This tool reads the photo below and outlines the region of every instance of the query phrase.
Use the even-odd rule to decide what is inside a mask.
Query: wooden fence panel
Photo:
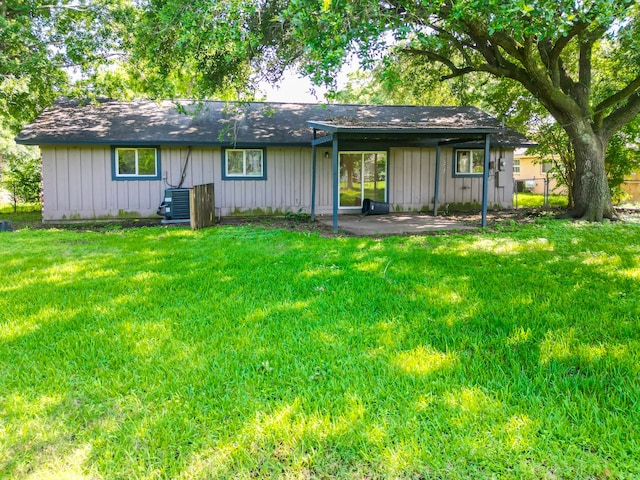
[[[192,229],[199,229],[208,227],[214,225],[215,221],[215,216],[214,212],[215,208],[214,197],[214,183],[209,184],[195,185],[190,190],[190,223]]]

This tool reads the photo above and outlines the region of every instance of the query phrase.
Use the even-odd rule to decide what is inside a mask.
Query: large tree
[[[518,82],[546,108],[567,133],[575,153],[576,169],[573,184],[575,215],[592,221],[613,216],[605,166],[605,152],[611,137],[640,112],[640,8],[635,1],[625,0],[612,1],[538,0],[521,1],[485,0],[458,0],[410,2],[392,0],[387,2],[323,2],[313,6],[309,2],[291,3],[285,19],[293,25],[295,37],[301,37],[307,47],[305,65],[308,70],[319,65],[334,66],[332,56],[325,53],[348,48],[368,54],[383,42],[388,43],[385,32],[391,32],[406,53],[445,65],[449,71],[446,77],[457,77],[480,71]],[[594,64],[599,56],[607,56],[617,67],[613,76],[605,78],[597,76]]]
[[[179,63],[196,66],[199,79],[213,83],[245,77],[249,67],[278,75],[284,65],[294,62],[317,83],[331,83],[340,67],[354,52],[366,64],[373,64],[385,56],[391,48],[402,48],[406,54],[440,64],[448,70],[444,77],[452,78],[478,72],[518,82],[545,107],[567,133],[575,153],[576,169],[573,184],[575,199],[575,216],[595,221],[614,216],[605,171],[605,151],[613,135],[640,113],[640,7],[635,0],[341,0],[228,0],[217,2],[194,0],[187,5],[177,0],[153,0],[144,7],[147,28],[139,30],[143,35],[136,54],[156,59],[161,70],[168,71]],[[594,66],[602,56],[615,66],[615,75],[602,76]]]

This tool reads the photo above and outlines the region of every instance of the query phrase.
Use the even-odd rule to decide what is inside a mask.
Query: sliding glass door
[[[341,152],[339,156],[340,162],[340,208],[361,208],[364,198],[376,201],[385,202],[387,198],[386,180],[387,176],[387,152]]]

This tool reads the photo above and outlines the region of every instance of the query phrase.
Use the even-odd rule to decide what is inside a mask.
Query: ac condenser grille
[[[186,188],[182,189],[169,189],[165,190],[165,201],[170,210],[166,214],[166,218],[173,220],[186,220],[190,219],[190,193],[189,189]]]

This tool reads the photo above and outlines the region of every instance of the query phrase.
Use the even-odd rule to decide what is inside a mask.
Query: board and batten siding
[[[43,168],[43,221],[143,217],[155,217],[157,209],[163,198],[165,188],[169,188],[166,182],[178,184],[187,154],[187,148],[161,148],[161,164],[162,180],[120,180],[116,181],[112,180],[111,147],[107,146],[40,146]],[[219,149],[210,149],[206,151],[193,149],[186,174],[184,186],[213,182],[213,156],[220,155]]]
[[[111,146],[41,146],[41,153],[43,164],[43,221],[135,217],[156,217],[156,211],[162,201],[165,188],[170,188],[179,184],[188,152],[188,148],[161,147],[161,180],[112,180]],[[225,216],[244,212],[250,214],[263,213],[309,211],[311,198],[311,148],[267,148],[267,180],[222,180],[221,149],[193,147],[185,173],[184,188],[206,183],[214,183],[216,213]]]
[[[156,212],[164,196],[164,189],[178,185],[188,153],[187,147],[161,147],[161,180],[112,180],[111,146],[41,146],[43,165],[43,221],[135,217],[157,217]],[[221,147],[193,147],[191,151],[183,185],[186,189],[197,184],[214,183],[216,215],[221,215],[299,212],[309,213],[311,200],[312,155],[310,147],[271,147],[266,150],[266,180],[222,180]],[[394,211],[414,211],[433,207],[435,164],[435,148],[390,148],[389,153],[388,180],[389,184],[388,199]],[[480,203],[482,198],[482,178],[455,178],[452,171],[453,149],[443,149],[441,153],[441,170],[439,203]],[[317,154],[316,212],[327,215],[332,212],[332,162],[331,150],[319,148]],[[493,171],[489,177],[489,205],[512,206],[512,188],[496,186],[496,176]],[[505,150],[506,172],[511,175],[513,150]],[[496,151],[491,152],[492,161],[497,159]],[[344,212],[358,213],[352,209]]]
[[[222,216],[245,213],[250,214],[263,214],[309,211],[311,195],[311,149],[299,147],[275,147],[266,149],[266,180],[252,180],[232,179],[222,180],[222,167],[220,155],[216,157],[214,170],[215,174],[215,200],[216,208]]]
[[[410,211],[429,210],[433,208],[435,190],[436,152],[434,148],[390,148],[388,173],[389,181],[389,202],[393,210],[402,211]],[[439,191],[439,205],[452,204],[482,204],[483,176],[465,177],[457,177],[453,175],[454,149],[444,147],[441,152]],[[491,171],[489,175],[488,190],[488,207],[512,208],[513,184],[498,185],[497,172]],[[512,179],[513,152],[510,148],[501,153],[505,163],[503,179]],[[490,161],[497,162],[501,152],[491,149]]]

